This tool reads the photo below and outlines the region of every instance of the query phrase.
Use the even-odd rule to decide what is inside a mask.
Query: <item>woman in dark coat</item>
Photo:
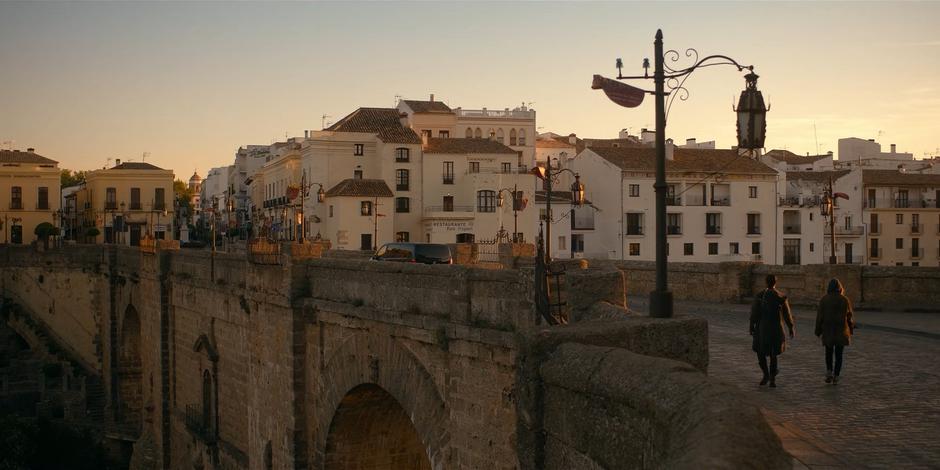
[[[768,275],[766,279],[767,288],[757,295],[751,309],[749,327],[753,340],[752,349],[757,355],[763,375],[759,385],[770,383],[770,387],[776,387],[775,378],[778,372],[777,356],[785,352],[787,340],[785,330],[789,331],[790,338],[794,338],[794,323],[791,311],[786,297],[775,288],[777,278],[773,275]],[[767,362],[768,355],[770,359],[769,368]]]
[[[829,281],[827,293],[820,301],[816,318],[815,335],[821,339],[826,351],[826,383],[837,384],[843,363],[843,348],[850,344],[855,325],[852,306],[850,301],[844,294],[844,289],[839,280],[834,278]]]

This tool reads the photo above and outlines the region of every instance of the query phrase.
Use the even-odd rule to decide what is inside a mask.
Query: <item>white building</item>
[[[739,156],[736,150],[718,150],[675,147],[667,144],[667,231],[670,262],[690,261],[705,262],[740,260],[773,260],[776,256],[776,171],[746,156]],[[597,208],[594,230],[584,231],[583,257],[647,260],[655,260],[655,149],[648,147],[595,148],[585,148],[571,163],[571,168],[580,174],[588,198]]]
[[[891,143],[889,152],[881,152],[881,145],[873,139],[863,139],[852,137],[839,139],[838,144],[838,159],[835,163],[839,169],[849,169],[859,167],[870,169],[879,169],[896,170],[916,163],[912,153],[897,152],[896,145]]]
[[[759,159],[764,163],[780,171],[789,172],[822,171],[833,170],[834,166],[833,154],[830,152],[820,155],[809,155],[803,156],[797,155],[787,150],[778,150],[774,149],[764,154]]]

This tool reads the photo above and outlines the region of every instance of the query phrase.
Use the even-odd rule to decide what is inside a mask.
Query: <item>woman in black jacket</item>
[[[790,339],[794,338],[794,323],[791,311],[786,297],[775,288],[777,278],[773,275],[767,275],[766,281],[767,288],[757,295],[751,309],[749,327],[753,340],[752,348],[757,355],[763,375],[759,385],[766,385],[769,380],[770,387],[776,387],[775,378],[778,372],[778,356],[786,350],[787,340],[785,332],[785,328],[789,330]],[[769,368],[767,361],[768,356],[770,360]]]

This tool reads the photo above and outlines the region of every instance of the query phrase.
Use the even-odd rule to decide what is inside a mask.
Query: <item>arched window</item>
[[[477,192],[477,204],[478,212],[496,212],[496,198],[495,191],[489,190],[481,190]]]
[[[515,129],[511,129],[510,131],[509,144],[513,146],[517,145],[517,133]]]
[[[495,129],[490,128],[488,132],[488,138],[491,140],[495,140],[496,134],[494,130]]]
[[[497,142],[502,143],[504,143],[504,133],[502,129],[498,129],[496,132],[496,138]]]
[[[524,129],[519,129],[518,140],[518,145],[523,146],[527,145],[526,144],[526,134]]]
[[[473,136],[473,129],[469,127],[466,129],[465,136],[467,138],[472,138]]]
[[[474,132],[474,137],[477,138],[482,138],[482,132],[480,128],[476,128]]]

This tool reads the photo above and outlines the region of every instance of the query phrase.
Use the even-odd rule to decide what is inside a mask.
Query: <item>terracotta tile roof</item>
[[[585,138],[583,141],[585,147],[592,148],[621,147],[642,147],[643,145],[633,139],[622,139],[618,138],[614,139],[603,139]]]
[[[325,129],[329,131],[344,132],[356,132],[376,134],[382,142],[391,143],[421,144],[421,139],[413,130],[402,125],[400,121],[400,111],[393,108],[360,108]]]
[[[392,192],[384,180],[378,179],[357,179],[351,178],[342,181],[326,192],[326,197],[340,197],[344,196],[363,197],[393,197]]]
[[[45,157],[43,157],[33,152],[26,151],[0,150],[0,163],[23,163],[46,164],[57,164],[58,162]]]
[[[536,148],[574,148],[577,146],[572,144],[555,139],[538,139],[536,142]]]
[[[113,170],[163,170],[163,169],[151,164],[144,162],[124,162],[119,165],[117,165],[111,168]]]
[[[904,186],[923,186],[940,187],[940,174],[927,174],[905,173],[895,170],[863,170],[862,179],[864,185],[881,185]]]
[[[445,103],[438,101],[403,100],[415,113],[453,113],[452,109],[448,107]]]
[[[786,175],[787,180],[813,181],[814,182],[828,182],[830,175],[834,181],[850,173],[850,170],[839,170],[837,171],[805,171],[787,172]]]
[[[739,156],[736,150],[726,149],[694,149],[674,148],[674,159],[666,161],[666,172],[714,172],[756,174],[776,175],[776,171],[761,162],[752,159],[745,155]],[[592,148],[586,149],[595,153],[624,170],[655,171],[655,149],[651,147],[622,147],[618,148]]]
[[[423,150],[426,153],[449,154],[517,154],[517,151],[510,148],[505,145],[494,140],[481,138],[429,138],[427,148]]]
[[[810,156],[801,156],[786,150],[775,149],[767,152],[764,155],[775,160],[787,163],[792,165],[811,164],[817,161],[833,157],[829,154]]]

